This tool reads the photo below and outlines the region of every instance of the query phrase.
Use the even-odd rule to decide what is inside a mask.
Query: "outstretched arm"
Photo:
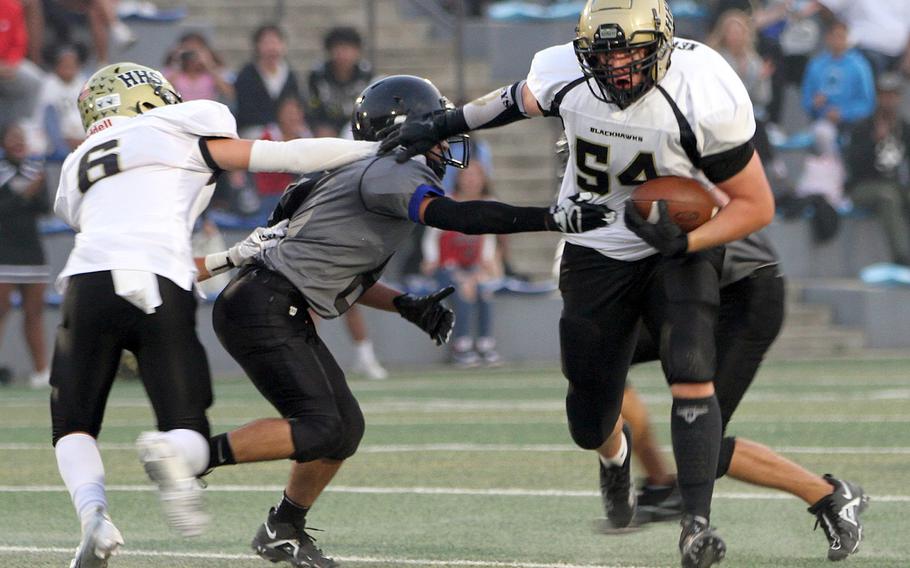
[[[419,212],[421,223],[441,229],[461,232],[467,234],[500,234],[524,232],[555,231],[566,233],[579,233],[607,225],[615,219],[615,213],[603,205],[592,203],[593,195],[588,193],[574,195],[551,207],[519,207],[493,201],[457,201],[443,197],[427,197],[421,202]]]
[[[396,130],[381,139],[380,153],[388,152],[399,146],[404,148],[395,156],[399,162],[403,162],[413,156],[425,153],[431,149],[438,143],[453,136],[476,130],[498,127],[535,116],[542,116],[543,112],[524,80],[491,92],[459,108],[430,113],[417,117],[410,117]]]
[[[224,170],[247,170],[253,172],[273,172],[308,173],[336,168],[376,154],[378,143],[372,142],[346,140],[334,138],[300,139],[280,142],[263,140],[224,139],[209,139],[202,142],[207,161],[212,161],[209,165]]]

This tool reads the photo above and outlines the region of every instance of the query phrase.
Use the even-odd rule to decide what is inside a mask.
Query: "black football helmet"
[[[389,127],[402,122],[408,117],[415,118],[434,113],[441,113],[455,108],[449,100],[441,94],[434,84],[425,78],[409,75],[392,75],[377,80],[367,87],[355,101],[351,122],[353,135],[356,140],[378,141],[387,134],[383,131]],[[469,163],[469,136],[462,134],[446,140],[441,153],[430,151],[436,160],[428,160],[428,164],[441,178],[444,173],[446,164],[463,170]]]

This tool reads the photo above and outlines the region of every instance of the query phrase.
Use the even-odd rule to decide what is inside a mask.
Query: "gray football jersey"
[[[758,231],[742,239],[727,243],[720,283],[721,287],[731,284],[747,277],[760,268],[767,266],[780,264],[777,256],[767,236],[764,231]]]
[[[332,171],[309,186],[309,192],[295,210],[287,212],[290,222],[287,235],[277,246],[265,251],[261,259],[267,267],[282,274],[302,292],[312,309],[323,318],[333,318],[342,314],[371,286],[375,283],[398,246],[407,239],[419,218],[419,206],[424,197],[445,195],[433,171],[418,159],[413,159],[404,164],[397,164],[392,156],[367,158]],[[306,191],[307,185],[291,186],[287,191]]]

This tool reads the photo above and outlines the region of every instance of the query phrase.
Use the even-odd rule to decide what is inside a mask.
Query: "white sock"
[[[621,432],[620,449],[615,455],[609,458],[605,458],[601,455],[599,456],[601,461],[606,467],[621,466],[625,461],[628,451],[628,445],[626,439],[625,434]]]
[[[354,343],[358,361],[367,362],[371,362],[376,360],[372,342],[368,339]]]
[[[166,432],[162,432],[163,437],[167,440],[184,456],[194,475],[198,475],[204,472],[207,468],[210,456],[209,444],[206,438],[201,434],[195,431],[187,429],[176,429]]]
[[[87,434],[73,433],[60,438],[54,448],[60,474],[68,490],[77,513],[84,527],[98,506],[107,511],[108,505],[105,489],[105,474],[103,464],[96,440]]]

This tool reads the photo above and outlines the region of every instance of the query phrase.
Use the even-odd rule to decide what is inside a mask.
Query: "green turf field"
[[[677,524],[663,524],[621,536],[599,534],[595,529],[600,510],[595,458],[571,445],[563,414],[564,381],[554,367],[469,372],[433,371],[402,374],[383,382],[352,382],[367,417],[367,432],[359,453],[349,461],[309,516],[321,547],[347,567],[678,567]],[[829,472],[860,482],[872,496],[861,553],[846,562],[850,567],[910,567],[910,360],[767,363],[731,425],[731,432],[772,445],[816,472]],[[151,414],[141,387],[135,383],[116,384],[101,437],[112,514],[126,541],[124,552],[110,563],[114,567],[263,567],[272,565],[251,555],[248,543],[269,507],[278,500],[288,467],[282,462],[222,468],[210,476],[206,499],[215,520],[205,536],[190,541],[174,536],[166,526],[131,445],[139,432],[151,426]],[[0,394],[0,567],[66,567],[78,540],[78,524],[58,475],[50,445],[46,394],[8,387]],[[825,536],[797,499],[723,479],[717,487],[712,521],[724,536],[729,549],[725,567],[827,567]],[[245,380],[227,380],[216,383],[216,403],[211,412],[216,433],[273,412]],[[655,366],[637,368],[632,378],[651,405],[660,439],[667,444],[669,397]]]

